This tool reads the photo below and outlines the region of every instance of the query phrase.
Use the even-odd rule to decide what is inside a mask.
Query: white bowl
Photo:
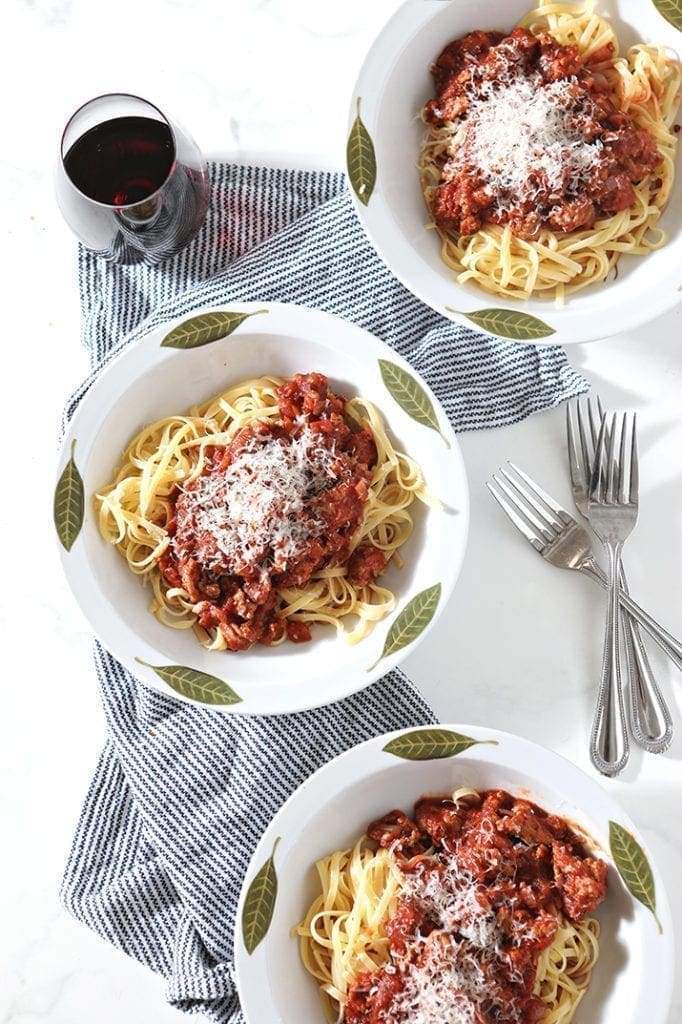
[[[334,850],[351,847],[372,820],[397,807],[409,814],[421,795],[446,793],[461,785],[480,789],[501,788],[530,799],[542,807],[569,819],[594,840],[594,852],[609,862],[607,898],[596,913],[601,925],[600,956],[588,991],[580,1005],[579,1024],[666,1024],[673,986],[674,948],[670,910],[658,871],[632,821],[600,785],[557,754],[511,734],[472,725],[442,725],[436,729],[453,731],[478,742],[449,759],[405,760],[383,750],[388,741],[404,733],[392,733],[367,741],[328,763],[303,784],[282,807],[265,832],[255,852],[245,878],[238,910],[235,949],[237,980],[242,1007],[248,1024],[322,1024],[324,1016],[316,982],[305,970],[299,956],[298,939],[290,936],[291,929],[302,919],[320,888],[314,861]],[[643,849],[655,879],[655,914],[631,895],[616,867],[609,846],[610,821],[622,826]],[[271,921],[259,944],[249,954],[243,940],[242,914],[253,880],[273,852],[277,838],[274,861],[278,884]],[[426,733],[435,727],[424,727],[414,732]]]
[[[169,694],[174,693],[154,669],[173,665],[207,674],[227,683],[241,701],[217,706],[218,710],[252,714],[292,712],[335,701],[368,685],[396,665],[427,633],[447,601],[457,578],[465,548],[468,519],[468,490],[459,446],[441,405],[412,368],[391,349],[368,332],[334,316],[298,306],[265,303],[266,313],[247,317],[231,335],[198,348],[183,350],[160,346],[176,321],[155,329],[116,358],[86,393],[70,425],[58,466],[61,475],[75,443],[74,460],[84,484],[86,517],[69,551],[60,544],[64,570],[78,603],[105,647],[142,681]],[[314,627],[312,642],[300,645],[290,643],[274,648],[257,646],[247,652],[213,652],[202,649],[191,630],[175,630],[161,624],[148,610],[150,595],[113,546],[105,542],[99,533],[92,503],[94,493],[110,480],[126,445],[143,426],[169,414],[184,412],[239,381],[266,373],[284,376],[313,369],[329,376],[333,388],[348,396],[361,393],[377,405],[396,444],[420,464],[431,490],[443,501],[446,510],[439,512],[414,503],[415,531],[403,549],[404,569],[389,568],[384,578],[398,598],[398,611],[376,626],[372,634],[353,647],[343,642],[331,627]],[[381,657],[389,626],[412,597],[440,582],[442,591],[432,621],[411,646]],[[441,432],[416,422],[398,405],[382,380],[378,359],[390,361],[419,381],[431,400]],[[230,303],[229,311],[255,313],[260,305]],[[197,309],[181,319],[207,311]]]
[[[519,335],[516,340],[540,344],[568,344],[592,341],[636,328],[674,307],[680,299],[680,265],[682,261],[682,174],[678,168],[671,200],[659,223],[670,236],[666,246],[643,257],[627,256],[619,261],[617,279],[593,285],[568,297],[565,307],[557,308],[551,300],[534,298],[521,302],[494,296],[472,284],[459,285],[441,259],[437,233],[426,229],[429,218],[423,199],[416,165],[425,128],[417,115],[434,90],[429,68],[447,42],[476,28],[510,30],[534,5],[531,0],[466,0],[406,0],[382,30],[366,57],[353,93],[349,117],[349,132],[359,110],[375,147],[377,171],[376,184],[366,205],[351,191],[360,220],[379,255],[407,288],[440,314],[466,326],[489,333],[460,314],[490,308],[521,311],[541,320],[554,333],[541,339]],[[679,51],[681,34],[657,12],[653,0],[597,0],[597,10],[610,20],[616,31],[622,51],[637,41],[655,42]]]

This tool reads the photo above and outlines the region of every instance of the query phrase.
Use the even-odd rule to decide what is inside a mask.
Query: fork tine
[[[526,484],[535,498],[540,500],[554,513],[555,521],[558,521],[560,527],[573,522],[573,517],[523,471],[515,464],[508,460],[508,465]],[[518,483],[511,478],[506,473],[504,474],[525,497],[529,502],[532,498],[520,487]],[[547,518],[547,513],[539,507],[533,502],[534,506]]]
[[[610,436],[608,421],[600,397],[596,395],[597,414],[595,415],[593,406],[590,399],[590,429],[592,444],[592,461],[589,465],[593,465],[593,461],[596,456],[599,432],[602,421],[606,420],[605,441],[608,451],[608,447]]]
[[[567,401],[566,408],[566,423],[568,454],[571,479],[574,486],[580,486],[584,478],[584,473],[579,461],[571,412],[571,403]],[[578,423],[580,422],[578,410]]]
[[[620,441],[618,492],[617,499],[620,503],[624,503],[628,501],[628,496],[630,476],[630,453],[626,448],[628,417],[627,413],[623,413],[622,426]],[[628,488],[626,491],[626,482],[627,481]]]
[[[504,480],[494,474],[493,479],[497,485],[507,496],[518,510],[542,537],[547,544],[556,538],[557,531],[555,522],[549,519],[546,512],[538,507],[532,500],[504,470],[500,470]],[[533,509],[542,514],[536,515]]]
[[[605,460],[605,446],[606,416],[602,420],[597,442],[590,483],[590,501],[598,503],[601,499],[603,471]]]
[[[613,503],[617,500],[618,480],[620,469],[616,455],[616,448],[619,436],[619,422],[617,414],[613,413],[612,424],[610,435],[607,439],[606,474],[607,478],[606,485],[606,503]]]
[[[597,401],[598,412],[596,415],[594,409],[594,404],[591,399],[588,399],[588,406],[590,430],[592,449],[592,460],[594,457],[594,453],[596,449],[596,445],[601,421],[604,417],[604,413],[598,396]]]
[[[491,481],[487,481],[486,485],[493,497],[518,529],[537,551],[541,552],[544,546],[543,541],[517,512],[515,507],[500,494]]]
[[[518,494],[526,504],[530,505],[538,515],[538,522],[542,524],[544,528],[553,533],[563,528],[563,523],[552,513],[547,510],[538,499],[537,495],[531,487],[530,492],[505,469],[501,468],[499,472],[513,489],[512,493]],[[514,468],[513,464],[507,463]]]
[[[632,431],[630,461],[629,498],[629,503],[638,504],[639,488],[638,450],[636,425],[637,417],[635,412],[632,419]]]
[[[588,448],[587,440],[584,421],[584,414],[579,399],[576,404],[577,408],[577,417],[582,455],[582,482],[584,486],[589,480],[590,469],[592,462],[592,457]]]

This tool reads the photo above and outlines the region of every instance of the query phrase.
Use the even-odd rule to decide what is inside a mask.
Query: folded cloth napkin
[[[433,713],[401,671],[394,671],[353,697],[319,709],[288,716],[248,717],[191,707],[139,684],[97,643],[95,659],[109,735],[86,798],[60,891],[68,910],[110,942],[165,977],[167,999],[182,1010],[197,1013],[218,1024],[239,1024],[243,1020],[236,992],[233,962],[234,922],[241,881],[258,838],[283,802],[314,770],[345,749],[385,731],[435,721]],[[92,372],[66,405],[65,423],[99,371],[120,350],[156,326],[190,313],[199,306],[249,300],[295,302],[344,316],[394,346],[429,381],[457,431],[508,424],[584,391],[586,386],[558,348],[538,348],[489,339],[446,320],[406,292],[375,254],[355,217],[342,174],[247,167],[211,164],[212,200],[206,224],[190,246],[163,266],[111,266],[81,249],[79,267],[84,342],[91,352]]]

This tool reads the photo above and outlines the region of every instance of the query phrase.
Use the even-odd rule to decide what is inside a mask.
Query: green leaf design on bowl
[[[263,313],[268,313],[266,308],[249,313],[222,311],[213,311],[193,317],[176,326],[164,338],[160,346],[185,350],[197,348],[221,339],[230,335],[249,317]]]
[[[682,31],[682,0],[653,0],[654,5],[661,15],[678,30]]]
[[[439,433],[448,448],[451,445],[440,429],[439,423],[431,400],[419,381],[405,369],[390,361],[383,359],[378,360],[383,382],[391,395],[404,412],[421,425],[427,426]]]
[[[242,911],[242,931],[245,948],[250,956],[267,934],[274,913],[278,884],[274,860],[276,850],[281,838],[276,837],[273,847],[272,854],[259,870],[250,884]]]
[[[242,698],[224,681],[214,676],[188,667],[176,665],[158,666],[151,665],[139,658],[135,658],[137,662],[150,668],[168,685],[176,692],[192,700],[211,705],[233,705],[241,702]]]
[[[655,884],[653,874],[646,855],[634,836],[616,822],[609,821],[609,842],[611,854],[617,869],[625,885],[633,897],[650,910],[657,924],[660,933],[664,932],[656,913]]]
[[[348,138],[346,154],[348,176],[356,196],[363,205],[367,206],[373,192],[376,182],[377,171],[376,156],[373,142],[360,115],[360,109],[361,97],[357,98],[357,115],[354,121]]]
[[[53,509],[54,521],[58,536],[62,545],[66,551],[70,551],[81,529],[84,520],[85,508],[85,498],[83,481],[75,462],[74,455],[76,439],[71,442],[71,455],[60,476],[55,491]]]
[[[447,758],[455,756],[475,745],[482,744],[498,745],[496,740],[488,740],[482,741],[453,731],[440,728],[428,728],[415,730],[404,733],[388,742],[382,749],[386,752],[403,759],[413,761],[421,761]]]
[[[487,308],[474,311],[461,311],[446,307],[447,311],[463,316],[479,327],[498,337],[520,341],[524,340],[528,341],[548,337],[555,333],[555,329],[543,321],[529,314],[519,311],[500,308]]]
[[[382,659],[402,649],[412,643],[423,631],[431,621],[434,615],[441,596],[441,584],[439,583],[420,592],[411,599],[397,617],[389,629],[382,653],[377,660],[367,671],[371,671]]]

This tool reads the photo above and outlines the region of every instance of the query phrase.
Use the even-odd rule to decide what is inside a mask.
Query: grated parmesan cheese
[[[487,190],[494,195],[500,212],[509,209],[547,189],[559,196],[567,186],[576,193],[588,182],[594,169],[600,161],[603,146],[600,139],[588,140],[582,130],[592,119],[591,103],[584,93],[576,97],[577,79],[571,78],[545,83],[537,72],[527,75],[510,72],[495,81],[477,82],[470,96],[468,109],[456,123],[449,149],[450,159],[444,171],[474,166],[478,168]]]
[[[220,567],[222,571],[237,572],[246,565],[268,562],[270,571],[283,571],[304,542],[323,533],[323,519],[309,507],[310,499],[320,494],[335,482],[334,466],[338,467],[339,457],[332,448],[326,447],[308,425],[303,425],[295,437],[274,438],[270,435],[253,434],[224,472],[207,474],[198,478],[191,490],[186,491],[196,532],[212,539],[203,552],[197,547],[197,554],[207,567]]]
[[[405,985],[393,999],[391,1016],[395,1020],[412,1024],[476,1024],[476,1005],[480,1000],[479,993],[485,993],[485,980],[482,970],[471,957],[457,955],[460,951],[453,939],[449,937],[442,943],[426,940],[425,949],[419,964],[413,966],[407,976]]]
[[[405,876],[404,894],[412,896],[427,913],[430,919],[437,921],[440,927],[449,931],[457,931],[478,949],[492,944],[499,936],[494,912],[486,906],[485,896],[481,899],[481,887],[468,872],[463,871],[457,864],[454,858],[439,856],[435,858],[442,870],[429,872],[425,880],[423,872]]]
[[[404,956],[391,955],[403,979],[403,986],[392,998],[390,1010],[384,1018],[388,1024],[475,1024],[489,1000],[488,975],[494,975],[503,964],[511,980],[522,981],[521,977],[510,967],[508,955],[501,945],[504,935],[497,923],[495,911],[488,905],[484,889],[471,874],[458,866],[456,858],[436,853],[430,860],[431,871],[422,864],[416,871],[405,874],[402,895],[416,902],[436,927],[427,937],[417,934],[407,942]],[[516,1008],[512,1001],[507,1008],[512,1013]]]

